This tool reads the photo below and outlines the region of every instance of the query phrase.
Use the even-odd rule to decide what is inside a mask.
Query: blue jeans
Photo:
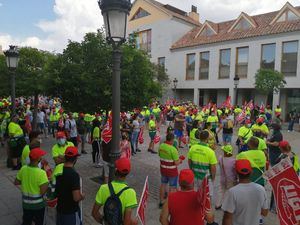
[[[139,133],[140,132],[134,131],[133,131],[131,139],[131,144],[133,147],[133,151],[135,154],[137,147],[137,141]]]
[[[69,214],[62,214],[58,212],[57,211],[57,216],[56,225],[82,225],[82,222],[80,216],[79,209],[77,212]]]
[[[179,176],[174,177],[170,177],[162,175],[161,178],[161,183],[164,184],[169,184],[170,187],[175,187],[175,188],[177,187],[178,177]]]
[[[223,142],[225,142],[231,144],[232,138],[232,134],[226,134],[224,132],[222,138],[223,136]]]
[[[293,131],[294,122],[296,121],[292,120],[289,122],[288,129],[289,131]]]

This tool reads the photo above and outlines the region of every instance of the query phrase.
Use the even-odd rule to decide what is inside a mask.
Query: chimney
[[[198,22],[199,22],[200,17],[199,19],[199,13],[197,11],[197,7],[193,5],[191,7],[191,12],[188,13],[188,16],[194,20]]]

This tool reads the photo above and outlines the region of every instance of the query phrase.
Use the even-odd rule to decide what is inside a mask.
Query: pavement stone
[[[146,215],[147,221],[147,225],[155,225],[159,224],[159,218],[160,210],[158,209],[160,177],[159,164],[159,160],[158,156],[147,152],[147,145],[149,142],[148,132],[146,130],[144,137],[145,143],[139,147],[143,151],[132,158],[132,171],[127,180],[129,185],[135,189],[139,198],[141,194],[146,176],[149,176],[150,196]],[[0,149],[0,181],[1,185],[0,194],[0,225],[16,225],[21,223],[22,217],[21,196],[19,188],[12,184],[14,180],[17,172],[6,168],[6,149],[2,147]],[[92,165],[91,146],[87,144],[86,149],[89,153],[80,157],[75,167],[83,179],[83,190],[86,195],[86,197],[83,203],[83,218],[84,225],[92,225],[96,223],[91,216],[91,212],[94,202],[95,196],[100,186],[101,185],[91,180],[91,178],[99,176],[102,174],[102,169],[93,167]],[[298,147],[300,143],[300,133],[296,132],[287,133],[286,131],[283,131],[284,138],[290,141],[294,151],[299,155],[300,151]],[[51,138],[43,139],[42,148],[48,152],[46,158],[53,168],[54,164],[51,158],[51,149],[55,141],[52,137]],[[279,224],[278,220],[275,214],[270,213],[265,219],[265,225],[275,225]],[[48,209],[47,214],[47,225],[55,225],[55,209]],[[221,224],[223,213],[222,211],[216,211],[215,214],[216,221]],[[180,149],[180,154],[186,155],[188,150],[186,146],[184,149]],[[187,168],[187,159],[179,168]],[[162,134],[165,134],[165,127],[161,127]],[[219,156],[221,153],[220,148],[215,152]],[[266,188],[270,194],[270,184],[266,186]],[[219,171],[217,171],[217,180],[219,176]],[[216,191],[219,186],[216,184]],[[234,142],[236,137],[234,137],[232,142]],[[159,147],[156,144],[156,149]]]

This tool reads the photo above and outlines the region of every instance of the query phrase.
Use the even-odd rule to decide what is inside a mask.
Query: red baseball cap
[[[289,146],[289,142],[285,140],[283,140],[279,142],[279,147],[281,148],[285,148]]]
[[[245,120],[245,124],[251,124],[251,120],[247,119]]]
[[[78,148],[74,146],[71,146],[67,147],[65,152],[65,156],[72,157],[74,157],[79,156],[78,152]]]
[[[245,175],[250,174],[252,171],[252,169],[250,161],[246,159],[241,159],[236,161],[236,165],[235,165],[237,173]]]
[[[192,184],[194,181],[194,174],[192,170],[190,169],[184,169],[180,171],[179,178],[179,183],[184,182],[189,183],[187,184]]]
[[[36,160],[47,154],[47,152],[39,148],[35,148],[31,150],[29,156],[31,159]]]
[[[125,174],[130,172],[131,168],[131,164],[129,159],[127,158],[121,158],[115,161],[115,166],[118,172],[119,171],[121,173]]]
[[[66,138],[66,136],[65,132],[59,131],[61,132],[57,132],[56,137],[57,139],[62,138]]]
[[[263,123],[264,122],[264,118],[263,117],[259,117],[256,121],[258,123]]]

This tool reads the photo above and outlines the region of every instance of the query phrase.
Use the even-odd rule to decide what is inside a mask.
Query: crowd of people
[[[80,154],[87,154],[86,147],[87,143],[92,145],[92,153],[91,162],[93,166],[102,169],[104,183],[96,195],[92,215],[99,224],[104,221],[108,224],[138,224],[137,220],[133,217],[133,209],[137,207],[136,193],[133,188],[129,188],[125,182],[131,170],[131,160],[145,150],[141,147],[147,145],[147,154],[157,154],[160,161],[161,184],[159,193],[161,213],[160,221],[162,225],[203,224],[216,224],[214,217],[214,210],[224,210],[223,225],[239,224],[248,225],[263,224],[263,217],[267,216],[269,209],[276,214],[276,205],[273,195],[269,200],[264,187],[266,183],[262,175],[269,168],[286,158],[290,159],[295,171],[299,175],[299,159],[283,136],[281,132],[282,119],[279,105],[273,112],[269,106],[254,106],[251,101],[241,107],[230,105],[230,97],[219,107],[212,103],[202,107],[189,103],[179,103],[173,100],[162,104],[156,101],[147,106],[120,113],[120,159],[115,162],[115,180],[109,183],[110,147],[112,136],[112,120],[110,111],[101,111],[93,114],[65,112],[60,99],[41,97],[36,119],[37,127],[33,129],[33,118],[32,99],[18,98],[17,114],[10,116],[9,100],[3,98],[0,105],[1,141],[2,145],[8,140],[8,156],[7,165],[18,171],[15,184],[20,185],[23,197],[23,225],[31,224],[33,220],[36,225],[43,224],[46,202],[44,196],[47,196],[48,206],[55,206],[57,210],[57,225],[81,224],[82,217],[79,204],[85,196],[81,189],[81,179],[74,166]],[[48,162],[42,157],[47,153],[41,147],[41,139],[52,135],[56,140],[51,152],[55,167],[51,169]],[[209,210],[203,211],[203,196],[199,198],[199,192],[205,179],[208,180],[210,204]],[[186,156],[179,154],[181,148],[188,148]],[[233,132],[237,129],[237,139],[233,141]],[[216,179],[217,170],[221,171],[220,180]],[[219,158],[216,151],[220,149],[223,153]],[[149,135],[149,143],[144,143],[146,135]],[[290,119],[289,131],[294,130]],[[179,171],[179,164],[186,168]],[[290,115],[294,122],[294,115]],[[166,126],[166,133],[162,132]]]

